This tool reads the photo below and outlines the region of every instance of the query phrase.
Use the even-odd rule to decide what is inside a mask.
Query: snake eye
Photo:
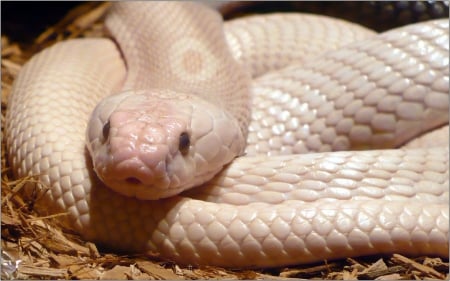
[[[188,153],[190,145],[190,139],[189,135],[185,132],[184,132],[180,134],[179,141],[179,149],[182,154],[185,155]]]
[[[104,125],[102,131],[105,142],[107,140],[109,136],[110,126],[110,121],[108,120]]]

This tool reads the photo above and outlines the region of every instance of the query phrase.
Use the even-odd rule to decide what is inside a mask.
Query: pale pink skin
[[[38,203],[46,213],[69,214],[64,217],[87,239],[113,250],[158,253],[163,258],[188,265],[213,264],[228,267],[276,266],[335,259],[357,255],[371,255],[376,253],[399,253],[408,255],[435,255],[448,258],[448,146],[432,149],[403,150],[351,151],[310,154],[309,156],[247,156],[237,158],[224,171],[208,183],[217,187],[219,200],[228,203],[209,202],[184,196],[184,194],[163,200],[143,201],[134,197],[154,196],[145,190],[127,190],[131,194],[128,198],[108,188],[96,176],[90,163],[99,156],[87,154],[84,133],[91,112],[100,99],[123,90],[123,82],[132,69],[128,59],[125,66],[122,54],[111,40],[94,38],[63,41],[37,56],[22,69],[9,98],[6,136],[10,159],[16,176],[38,175],[44,192]],[[379,81],[393,91],[381,105],[395,105],[391,102],[407,91],[396,92],[400,88],[413,82],[425,83],[435,91],[424,104],[432,117],[443,115],[448,125],[448,19],[437,25],[417,25],[417,31],[397,32],[390,37],[373,38],[365,56],[369,58],[381,53],[378,43],[391,51],[393,62],[382,57],[375,62],[383,66],[388,60],[390,67],[377,67],[372,73],[376,78],[382,72],[387,78]],[[234,153],[222,151],[245,140],[234,134],[233,125],[224,121],[227,114],[208,109],[207,102],[194,101],[205,106],[191,116],[198,115],[191,122],[191,143],[196,149],[189,149],[189,153],[200,151],[200,156],[177,158],[186,159],[204,172],[230,160]],[[159,2],[167,12],[154,11],[153,2],[114,2],[118,14],[139,21],[135,25],[124,25],[120,21],[117,27],[130,26],[129,39],[149,34],[135,15],[143,11],[143,20],[155,18],[147,15],[153,10],[156,15],[161,16],[172,30],[185,25],[179,23],[184,19],[173,9],[188,2]],[[95,111],[87,130],[89,152],[104,153],[108,146],[102,146],[102,130],[118,103],[105,101],[103,109]],[[297,97],[301,88],[291,77],[305,72],[300,71],[294,73],[278,73],[280,79],[266,82],[265,86],[275,89],[278,80],[281,97]],[[425,41],[438,48],[429,48],[431,64],[416,58],[417,54],[412,51],[410,61],[401,58],[388,40],[399,42],[399,49],[423,45]],[[344,74],[336,78],[344,79],[350,77],[335,60],[314,59],[314,72],[329,76]],[[324,80],[312,79],[304,82],[315,83],[311,89],[322,88],[332,96],[324,96],[323,101],[337,95],[334,84],[323,84]],[[255,134],[271,137],[271,144],[276,144],[276,135],[260,128],[278,119],[265,114]],[[266,106],[285,125],[282,112],[271,102],[258,102],[252,106]],[[367,62],[352,54],[345,57],[352,68]],[[396,83],[397,72],[392,75],[391,70],[405,69],[408,75],[417,70],[417,76],[400,77],[400,83]],[[313,100],[319,108],[313,112],[324,113],[328,108],[318,97]],[[421,119],[410,128],[424,128],[430,124],[428,119]],[[185,173],[192,179],[206,180],[210,175]],[[355,128],[359,138],[368,128],[363,126],[341,126]],[[416,110],[402,111],[406,106],[399,107],[400,116],[410,117]],[[189,108],[189,100],[177,102],[178,109]],[[127,92],[110,98],[119,102],[127,98]],[[350,111],[355,109],[355,101],[344,100]],[[132,8],[129,13],[118,13],[125,6]],[[320,120],[307,128],[320,129]],[[342,83],[344,91],[356,83]],[[363,108],[363,121],[370,110]],[[223,128],[210,135],[211,128]],[[292,190],[291,197],[286,196],[286,190]],[[301,107],[295,107],[291,112],[301,111]],[[221,143],[214,142],[217,139],[228,140]],[[350,52],[348,45],[341,50]],[[191,17],[202,21],[205,17]],[[352,122],[359,118],[345,118]],[[327,133],[323,139],[333,138]],[[140,48],[147,54],[148,48]]]
[[[177,99],[173,99],[171,94],[164,93],[164,98],[159,97],[158,90],[149,90],[135,96],[132,92],[126,92],[107,98],[94,110],[91,121],[88,127],[88,147],[92,156],[95,170],[100,179],[112,189],[122,194],[143,199],[157,199],[171,196],[210,178],[240,153],[245,145],[236,146],[243,138],[238,125],[235,121],[226,119],[227,114],[210,103],[205,101],[199,102],[197,97],[176,93]],[[197,166],[212,161],[207,161],[207,157],[214,157],[213,165],[208,169],[198,172]],[[180,138],[183,133],[189,136],[189,147],[180,150]],[[218,151],[218,155],[204,153],[205,150],[216,151],[216,147],[226,147]],[[202,129],[192,130],[192,124],[201,124]],[[215,120],[208,124],[207,119]],[[197,147],[197,143],[201,143],[201,147]],[[228,130],[221,129],[224,125]]]

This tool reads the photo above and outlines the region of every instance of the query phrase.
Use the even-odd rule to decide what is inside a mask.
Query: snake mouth
[[[112,190],[126,197],[135,198],[142,200],[155,200],[167,197],[173,194],[172,188],[169,188],[170,184],[170,180],[165,177],[161,177],[155,178],[150,182],[144,182],[136,177],[130,176],[130,177],[119,179],[111,179],[113,178],[106,179],[102,179],[106,186]]]
[[[166,180],[165,177],[162,177],[157,179],[153,182],[149,184],[147,184],[140,180],[139,178],[135,177],[129,177],[123,180],[128,185],[141,186],[145,188],[150,188],[159,189],[166,188],[166,183],[165,185]]]
[[[142,182],[137,178],[133,177],[129,177],[124,180],[129,184],[134,185],[142,184]]]

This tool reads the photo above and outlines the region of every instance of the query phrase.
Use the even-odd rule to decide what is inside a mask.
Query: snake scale
[[[9,160],[17,177],[38,175],[41,185],[26,187],[30,193],[39,188],[43,195],[38,205],[43,213],[67,212],[66,221],[86,239],[116,251],[158,253],[162,258],[184,264],[235,267],[271,267],[355,256],[396,252],[411,255],[434,255],[448,258],[448,90],[448,20],[434,20],[405,26],[379,34],[358,25],[318,15],[297,14],[254,16],[223,23],[218,13],[197,3],[177,2],[118,2],[113,4],[105,23],[112,38],[84,38],[60,42],[36,55],[25,65],[14,83],[8,106],[6,132]]]

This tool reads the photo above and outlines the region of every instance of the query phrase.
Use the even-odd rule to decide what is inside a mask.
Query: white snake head
[[[169,197],[191,187],[196,186],[210,179],[235,157],[242,153],[245,143],[244,137],[236,120],[217,106],[193,95],[186,95],[166,90],[143,90],[139,91],[128,91],[106,98],[95,108],[87,129],[87,145],[93,161],[94,168],[99,178],[109,187],[123,195],[140,199],[151,200]]]

